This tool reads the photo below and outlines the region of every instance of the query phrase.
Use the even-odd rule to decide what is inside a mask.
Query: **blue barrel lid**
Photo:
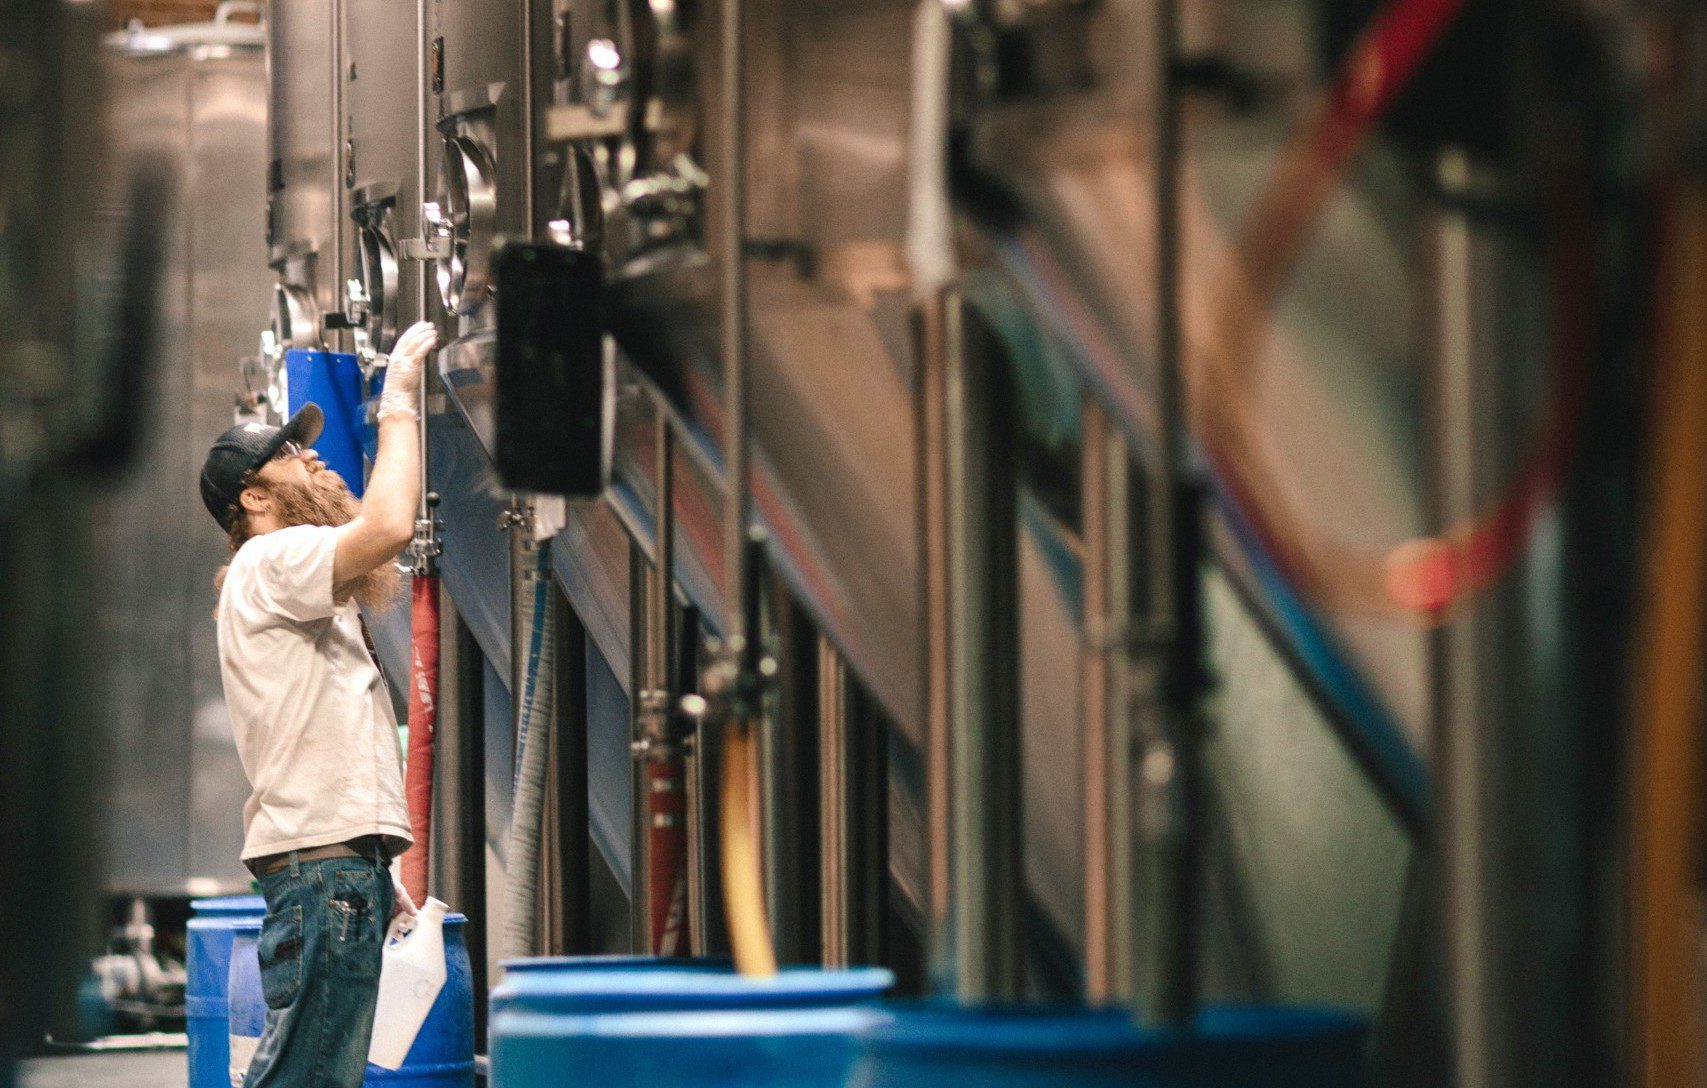
[[[810,1008],[873,1002],[894,983],[893,973],[883,968],[828,970],[812,967],[785,968],[769,978],[745,978],[729,968],[705,965],[638,970],[629,965],[602,971],[571,963],[556,971],[535,969],[508,977],[493,997],[510,1009],[563,1013],[598,1013]]]
[[[502,968],[507,972],[587,971],[592,970],[732,970],[734,961],[727,957],[702,957],[688,958],[636,955],[613,954],[609,955],[553,956],[512,958],[501,961]]]
[[[1337,1040],[1359,1046],[1366,1029],[1363,1019],[1335,1009],[1285,1006],[1211,1006],[1201,1011],[1190,1033],[1134,1026],[1125,1010],[1070,1007],[959,1007],[937,1002],[891,1005],[894,1017],[871,1032],[866,1043],[871,1052],[960,1054],[967,1052],[998,1053],[1020,1058],[1126,1059],[1144,1053],[1228,1047],[1331,1043]]]
[[[193,900],[190,905],[193,912],[199,915],[236,915],[265,913],[265,900],[259,895],[240,895]]]

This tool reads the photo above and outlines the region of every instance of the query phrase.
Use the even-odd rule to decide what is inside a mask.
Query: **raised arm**
[[[399,555],[412,537],[420,496],[419,398],[425,357],[437,343],[437,332],[429,322],[417,322],[399,337],[390,355],[378,408],[378,448],[358,516],[339,530],[333,566],[333,584],[337,590]]]

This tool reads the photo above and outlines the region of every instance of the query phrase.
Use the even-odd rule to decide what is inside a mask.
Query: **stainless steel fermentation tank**
[[[344,82],[339,76],[341,27],[338,0],[272,0],[267,26],[268,87],[268,160],[264,167],[267,261],[277,274],[266,349],[275,367],[286,349],[324,347],[347,347],[343,332],[327,326],[327,316],[341,313],[345,272],[346,198],[341,107]]]
[[[746,3],[747,239],[750,301],[755,504],[778,570],[857,680],[877,699],[902,739],[891,781],[891,865],[904,908],[922,927],[931,892],[925,777],[927,699],[924,595],[920,590],[914,315],[916,286],[907,254],[910,125],[918,94],[913,69],[916,6],[880,1],[844,4]],[[716,578],[723,565],[715,522],[724,490],[712,450],[721,431],[716,267],[724,242],[705,231],[729,168],[716,144],[716,42],[708,5],[678,5],[671,28],[610,27],[612,81],[577,80],[580,96],[549,114],[547,130],[578,145],[602,184],[603,242],[614,280],[612,314],[623,355],[665,396],[688,436],[676,464],[677,570],[687,593],[714,627],[721,621]],[[1221,931],[1229,947],[1259,948],[1255,962],[1235,969],[1253,993],[1328,994],[1372,1008],[1380,1001],[1407,858],[1403,832],[1351,765],[1283,659],[1267,649],[1246,604],[1219,578],[1211,583],[1216,655],[1231,681],[1227,733],[1243,739],[1224,753],[1228,804],[1296,815],[1335,847],[1309,858],[1276,841],[1229,841],[1227,886],[1244,887],[1260,869],[1273,896],[1240,903]],[[1082,642],[1077,531],[1032,490],[1020,517],[1021,685],[1028,883],[1035,916],[1076,956],[1082,932],[1079,718],[1074,698],[1063,697]],[[1021,417],[1034,434],[1013,438],[1043,451],[1076,438],[1077,392],[1063,379],[1031,315],[993,268],[973,263],[966,271],[975,318],[996,331],[989,349],[1005,353],[1033,397]],[[620,407],[616,506],[645,548],[657,516],[645,398],[626,398]],[[1332,806],[1248,773],[1247,757],[1289,749],[1303,779],[1331,783]],[[590,135],[628,110],[669,119],[667,139],[628,145],[621,136]],[[1297,895],[1328,883],[1345,890],[1335,923],[1300,927]],[[1100,110],[1134,110],[1132,87],[1122,82],[1101,90]],[[1350,935],[1359,951],[1329,968],[1322,952]],[[1142,5],[1113,5],[1114,27],[1138,24]],[[690,183],[694,167],[710,174],[701,197]],[[1330,858],[1350,849],[1360,864],[1342,868]],[[1262,708],[1285,705],[1281,719]]]
[[[499,238],[522,240],[536,237],[557,213],[558,164],[535,140],[542,109],[559,91],[561,20],[554,0],[534,0],[502,7],[456,0],[438,0],[428,7],[425,78],[433,130],[426,153],[433,179],[420,214],[426,252],[434,253],[429,276],[448,323],[439,365],[449,393],[489,449],[492,436],[490,395],[495,343],[495,307],[491,304],[495,247]]]
[[[388,351],[399,332],[424,316],[423,271],[420,261],[404,259],[403,243],[419,237],[423,182],[423,142],[426,137],[428,92],[420,79],[425,46],[419,17],[424,6],[415,0],[345,0],[340,6],[342,23],[340,184],[347,193],[348,221],[345,225],[344,277],[336,291],[358,355]]]
[[[201,895],[247,888],[249,878],[238,863],[247,786],[226,714],[215,642],[213,574],[228,556],[223,540],[204,510],[194,483],[208,445],[234,418],[233,372],[255,349],[255,330],[265,324],[270,283],[262,220],[266,155],[266,83],[262,30],[251,22],[257,5],[226,3],[215,23],[128,32],[109,37],[101,59],[109,91],[107,140],[115,161],[114,180],[128,177],[134,164],[148,158],[170,166],[172,218],[159,225],[164,244],[158,369],[150,402],[132,407],[149,421],[143,458],[100,512],[98,638],[106,665],[100,712],[110,787],[100,811],[107,831],[109,892],[128,895]],[[102,234],[116,252],[116,232],[130,212],[118,191],[108,191],[98,215]]]
[[[369,240],[390,238],[404,285],[421,256],[422,290],[444,322],[440,370],[456,411],[431,421],[432,486],[443,495],[445,585],[491,668],[493,706],[514,675],[510,554],[496,525],[504,502],[491,473],[493,365],[492,245],[499,236],[583,242],[605,255],[621,385],[613,485],[605,502],[572,506],[552,546],[555,572],[618,699],[635,697],[635,662],[647,634],[631,591],[659,556],[658,464],[671,464],[674,567],[681,593],[713,631],[723,626],[721,335],[717,273],[734,246],[714,228],[732,166],[719,139],[717,5],[427,1],[419,44],[401,0],[344,0],[338,73],[307,30],[272,34],[274,110],[300,114],[293,161],[273,208],[298,248],[351,227],[346,268],[370,300],[390,290],[386,260],[368,260]],[[744,2],[747,197],[742,255],[749,285],[754,510],[769,532],[769,560],[824,640],[826,674],[846,673],[892,723],[888,863],[898,911],[922,930],[933,893],[926,791],[927,724],[940,676],[928,676],[920,489],[918,308],[929,293],[907,248],[918,170],[918,7],[898,0],[810,3]],[[1206,577],[1212,655],[1224,683],[1213,769],[1221,813],[1213,940],[1228,992],[1247,997],[1329,999],[1373,1009],[1381,1003],[1410,850],[1402,820],[1368,783],[1321,711],[1310,676],[1280,648],[1231,548]],[[960,193],[958,210],[973,239],[955,276],[980,349],[1015,372],[1024,393],[1015,440],[1025,452],[1017,522],[1025,844],[1032,948],[1069,964],[1083,952],[1083,783],[1088,765],[1071,677],[1109,635],[1087,625],[1080,601],[1086,531],[1051,473],[1075,455],[1085,378],[1071,336],[1045,324],[1053,310]],[[979,101],[971,130],[981,162],[1011,190],[1098,309],[1124,315],[1120,354],[1132,385],[1148,359],[1147,332],[1128,304],[1152,291],[1142,222],[1146,96],[1119,43],[1144,40],[1152,3],[1102,4],[1095,34],[1043,43],[1038,58],[1089,57],[1049,102]],[[484,807],[494,826],[508,818],[502,709],[457,731],[489,742]],[[1386,698],[1404,708],[1421,702],[1406,638],[1375,630],[1369,656],[1395,669]],[[793,912],[810,893],[773,872],[770,895],[786,955],[801,956]],[[631,802],[616,766],[594,776],[594,817]],[[1407,285],[1387,274],[1370,277],[1371,312],[1401,304]],[[417,137],[424,152],[419,212],[410,205],[408,155]],[[309,286],[321,309],[354,309],[318,271]],[[626,738],[594,738],[591,760],[626,759]],[[423,103],[393,82],[418,54]],[[666,413],[679,455],[658,458],[658,411]],[[769,783],[809,773],[779,760],[766,767]],[[344,122],[308,135],[341,95]],[[405,325],[410,291],[400,286],[396,316],[372,327]],[[770,826],[810,839],[776,804]],[[1248,177],[1254,166],[1233,156],[1216,175]],[[1035,4],[1038,23],[1081,4]],[[623,869],[621,844],[607,835],[605,858]],[[286,274],[315,264],[286,255]],[[354,218],[334,212],[346,190]]]

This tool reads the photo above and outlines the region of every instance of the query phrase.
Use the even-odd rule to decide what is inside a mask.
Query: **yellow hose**
[[[771,977],[777,973],[776,955],[767,917],[759,845],[759,823],[754,799],[755,755],[755,729],[750,720],[733,724],[724,734],[720,820],[724,900],[732,950],[739,973],[751,977]]]
[[[1698,1084],[1702,1057],[1699,1001],[1702,825],[1701,637],[1707,613],[1707,324],[1701,308],[1707,295],[1707,182],[1681,180],[1664,244],[1669,251],[1662,266],[1660,320],[1645,547],[1640,577],[1634,727],[1631,913],[1634,924],[1632,953],[1635,1075],[1630,1082],[1648,1088],[1681,1088]]]

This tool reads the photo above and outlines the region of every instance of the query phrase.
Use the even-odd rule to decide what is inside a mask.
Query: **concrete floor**
[[[185,1088],[187,1081],[186,1053],[181,1049],[137,1052],[82,1054],[36,1059],[24,1062],[19,1071],[18,1088]]]

